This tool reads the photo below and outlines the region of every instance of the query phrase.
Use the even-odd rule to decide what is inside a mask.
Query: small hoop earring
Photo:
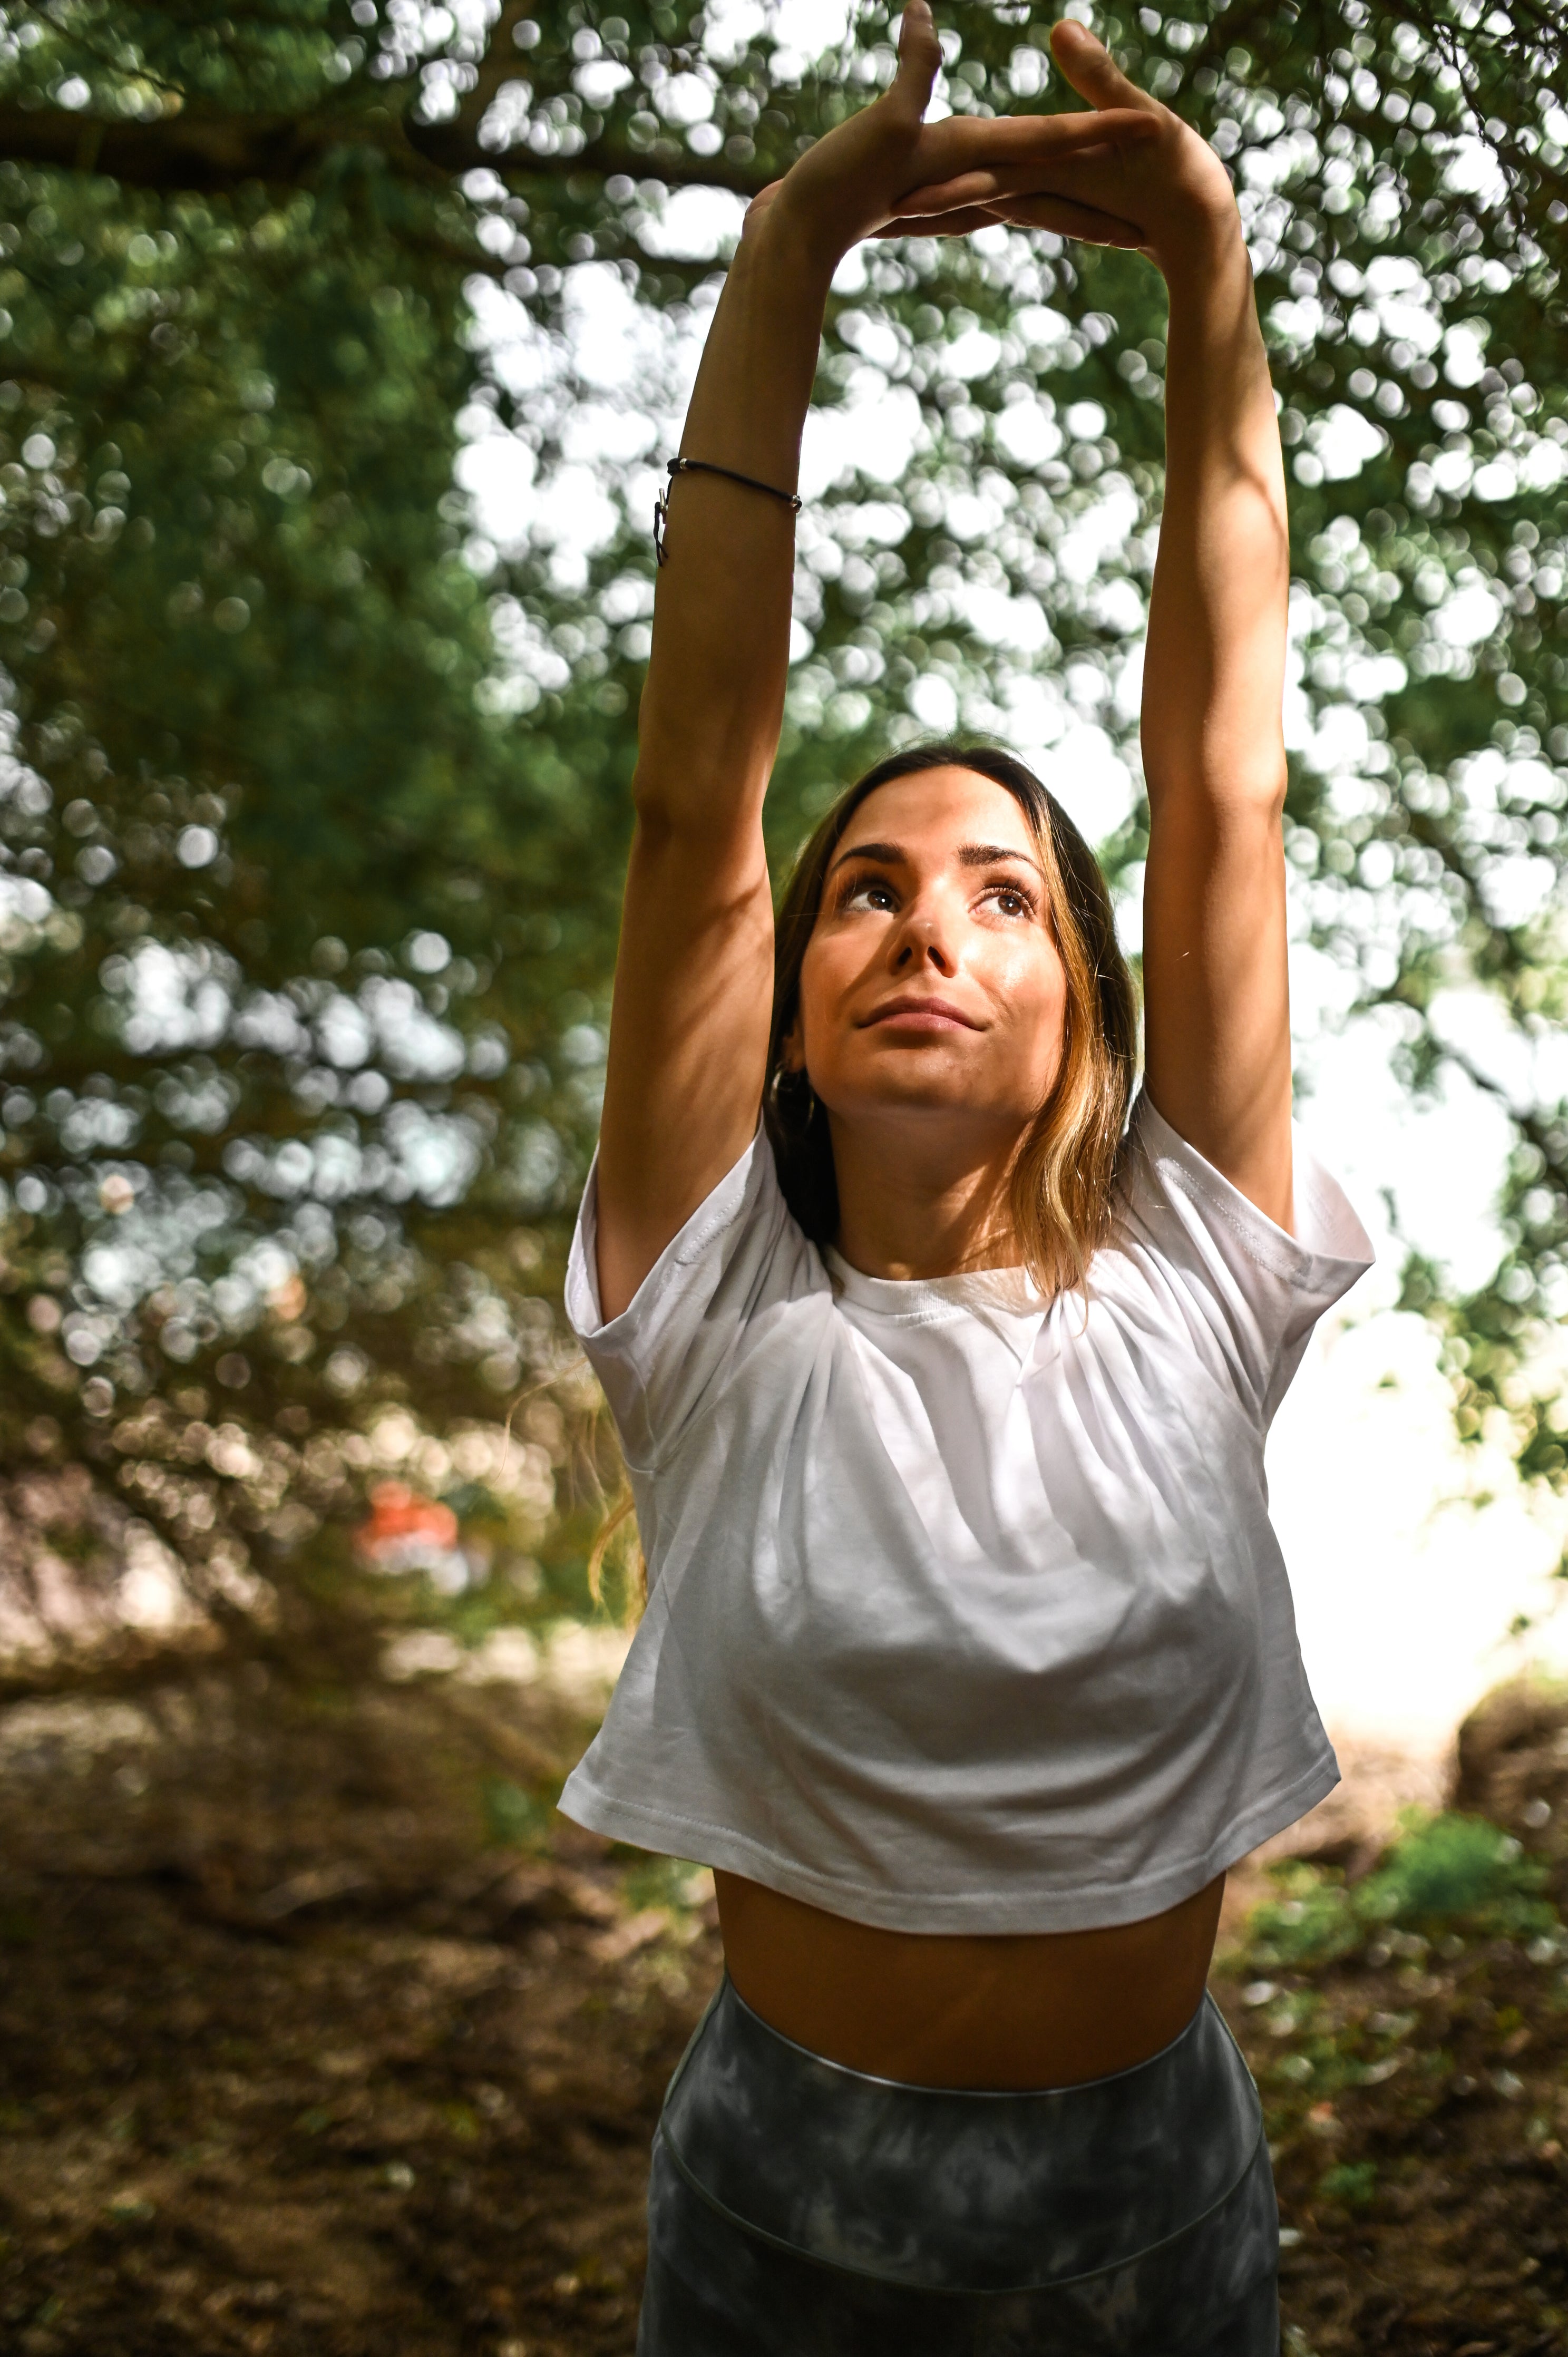
[[[787,1125],[803,1132],[810,1129],[815,1117],[819,1101],[805,1071],[780,1068],[775,1074],[771,1087],[771,1093],[776,1110]],[[800,1100],[803,1092],[805,1101],[803,1114],[800,1109]]]

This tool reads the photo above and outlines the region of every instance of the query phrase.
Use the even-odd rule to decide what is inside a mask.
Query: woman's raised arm
[[[658,575],[650,664],[641,705],[633,835],[615,988],[598,1173],[597,1270],[603,1315],[625,1308],[664,1247],[743,1150],[757,1122],[772,995],[772,912],[759,814],[782,719],[792,576],[792,517],[785,500],[709,472],[679,475],[671,487],[666,563]],[[876,102],[820,142],[754,203],[710,329],[682,441],[682,456],[791,493],[832,272],[850,245],[886,228],[910,190],[980,166],[1019,164],[1100,137],[1093,116],[922,120],[940,54],[926,0],[908,0],[896,81]]]
[[[1044,171],[1027,165],[975,170],[913,193],[899,229],[934,212],[943,227],[996,218],[1106,242],[1091,213],[1111,216],[1161,268],[1170,294],[1166,381],[1166,485],[1145,650],[1142,742],[1151,814],[1144,939],[1146,1074],[1154,1103],[1173,1125],[1259,1207],[1284,1226],[1291,1221],[1291,1083],[1282,816],[1285,773],[1282,717],[1288,586],[1288,526],[1274,406],[1245,244],[1229,180],[1214,152],[1165,107],[1135,88],[1083,26],[1065,20],[1052,33],[1052,53],[1069,82],[1094,107],[1105,138],[1050,156]],[[1130,140],[1126,128],[1141,117],[1146,136]]]
[[[668,1242],[742,1151],[757,1122],[771,1005],[773,922],[759,813],[779,733],[788,659],[794,520],[784,501],[705,473],[672,480],[633,789],[636,815],[618,959],[598,1161],[597,1272],[603,1315],[622,1310]],[[711,328],[682,444],[682,451],[793,492],[802,423],[814,371],[827,278],[799,248],[787,218],[750,217]]]
[[[1141,743],[1151,812],[1144,931],[1145,1070],[1153,1102],[1178,1132],[1279,1225],[1292,1226],[1292,1086],[1283,819],[1286,773],[1283,718],[1290,543],[1282,454],[1249,257],[1228,182],[1216,161],[1206,188],[1197,171],[1190,202],[1169,222],[1155,253],[1170,294],[1166,366],[1166,480],[1144,660]]]
[[[660,1252],[744,1148],[757,1121],[772,996],[773,912],[759,815],[782,722],[793,566],[792,513],[786,500],[705,471],[672,479],[633,791],[636,818],[618,952],[599,1156],[597,1258],[602,1312],[611,1317],[627,1305]],[[917,0],[905,12],[897,80],[882,99],[823,142],[752,206],[711,327],[682,439],[682,455],[792,494],[830,278],[844,250],[887,218],[891,199],[921,176],[922,119],[940,55],[928,8]]]

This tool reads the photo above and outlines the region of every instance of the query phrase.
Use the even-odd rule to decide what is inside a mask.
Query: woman
[[[1286,522],[1273,400],[1230,183],[1208,147],[1125,80],[1083,27],[1056,27],[1055,59],[1090,111],[1033,121],[922,121],[939,52],[924,0],[908,0],[896,84],[755,202],[708,339],[666,517],[600,1148],[575,1247],[568,1303],[618,1421],[650,1567],[650,1602],[604,1728],[563,1797],[581,1823],[714,1867],[728,1974],[671,2087],[655,2150],[642,2357],[1052,2352],[1255,2357],[1277,2351],[1277,2217],[1255,2090],[1204,1988],[1227,1866],[1323,1797],[1337,1771],[1305,1684],[1262,1473],[1263,1434],[1316,1318],[1367,1264],[1367,1239],[1336,1188],[1292,1145],[1282,826]],[[1143,248],[1169,285],[1166,500],[1148,630],[1143,728],[1152,823],[1145,899],[1146,1084],[1125,1133],[1136,1026],[1102,879],[1064,813],[1010,756],[945,747],[891,759],[847,792],[802,856],[775,933],[760,822],[787,676],[794,473],[830,276],[854,240],[997,221]]]

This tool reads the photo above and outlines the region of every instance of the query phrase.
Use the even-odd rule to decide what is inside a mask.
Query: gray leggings
[[[650,2255],[637,2357],[1279,2357],[1277,2211],[1257,2091],[1211,1998],[1171,2046],[1133,2069],[1080,2086],[1017,2094],[926,2089],[872,2078],[817,2057],[770,2029],[724,1981],[671,2082],[655,2143],[650,2193]]]

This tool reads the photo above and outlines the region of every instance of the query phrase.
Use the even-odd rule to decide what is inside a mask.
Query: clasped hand
[[[1166,108],[1130,81],[1087,27],[1067,19],[1052,28],[1052,57],[1070,86],[1089,102],[1089,112],[1019,117],[950,116],[929,125],[923,120],[941,56],[927,0],[907,0],[900,31],[897,77],[880,98],[814,145],[793,168],[755,199],[749,221],[794,230],[829,268],[862,238],[966,233],[998,221],[1043,229],[1089,242],[1142,249],[1164,269],[1237,221],[1229,178],[1211,148]]]

